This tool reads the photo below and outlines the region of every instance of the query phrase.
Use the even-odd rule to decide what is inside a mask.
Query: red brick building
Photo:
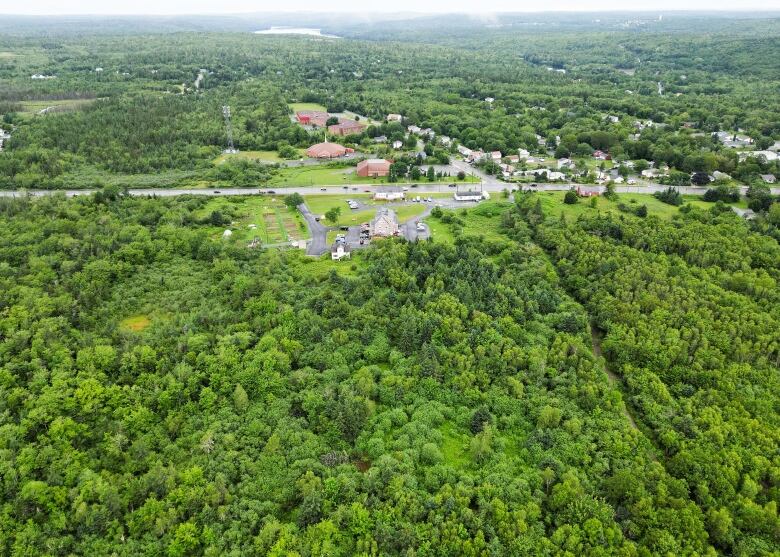
[[[352,120],[344,120],[335,125],[328,126],[328,131],[332,134],[340,136],[345,136],[351,134],[357,134],[362,132],[367,127],[363,124]]]
[[[366,159],[357,164],[357,175],[361,177],[383,177],[389,175],[391,162],[384,159]]]

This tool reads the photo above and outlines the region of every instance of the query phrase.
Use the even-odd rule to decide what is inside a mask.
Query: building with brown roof
[[[381,177],[388,176],[390,172],[390,162],[384,159],[365,159],[367,160],[360,161],[357,166],[357,175],[363,177]]]
[[[296,112],[296,120],[302,125],[309,125],[317,127],[325,127],[330,116],[327,112],[310,110]]]
[[[306,150],[307,156],[311,158],[328,159],[341,157],[349,153],[354,153],[353,149],[345,147],[336,143],[331,143],[327,141],[313,145]]]
[[[363,124],[352,120],[344,120],[335,125],[328,126],[328,131],[334,135],[343,136],[361,133],[367,127]]]

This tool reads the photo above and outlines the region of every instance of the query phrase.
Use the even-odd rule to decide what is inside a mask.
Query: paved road
[[[427,206],[424,212],[420,215],[412,218],[400,225],[401,232],[408,241],[412,242],[418,240],[426,240],[430,235],[430,228],[426,225],[424,231],[418,231],[416,227],[418,222],[430,215],[432,209],[435,204],[426,204]]]
[[[269,191],[273,191],[275,195],[281,196],[293,193],[304,195],[344,195],[350,193],[358,193],[373,192],[376,186],[368,183],[346,189],[342,185],[320,186],[295,186],[270,190],[266,188],[222,188],[218,190],[208,189],[158,188],[136,189],[127,190],[130,195],[143,196],[172,197],[182,195],[255,195]],[[90,189],[82,190],[0,190],[0,197],[19,197],[29,195],[38,196],[64,192],[67,197],[74,197],[80,195],[90,195],[98,190]],[[512,184],[491,178],[481,183],[482,190],[489,192],[500,192],[504,190],[530,189],[531,184]],[[430,184],[422,183],[406,192],[410,196],[427,193],[454,193],[456,188],[448,188],[446,183]],[[616,186],[614,190],[618,193],[653,193],[664,190],[670,186],[654,183],[646,183],[640,186]],[[535,189],[539,191],[563,191],[580,186],[591,188],[598,187],[602,192],[606,190],[606,186],[595,186],[591,184],[557,183],[555,184],[536,184]],[[710,187],[688,186],[681,186],[677,188],[683,195],[703,195]],[[479,189],[481,184],[465,183],[457,183],[460,189]],[[771,187],[772,195],[780,195],[780,187]],[[744,194],[747,190],[747,186],[741,186],[740,191]],[[399,182],[398,186],[409,186]]]
[[[320,255],[328,251],[327,238],[328,229],[314,218],[315,217],[304,203],[299,205],[298,208],[307,223],[312,240],[308,244],[306,253],[309,255]]]
[[[133,196],[148,196],[167,197],[185,195],[204,195],[211,196],[250,195],[267,192],[269,188],[223,188],[215,191],[210,189],[184,189],[151,188],[147,189],[131,189],[127,192]],[[281,196],[293,193],[309,194],[343,195],[349,193],[373,192],[377,186],[368,184],[345,189],[340,185],[333,185],[317,187],[301,186],[274,189],[275,195]],[[69,197],[89,195],[98,190],[84,189],[82,190],[0,190],[0,197],[41,196],[62,192]],[[530,184],[507,183],[492,179],[492,181],[482,183],[482,190],[490,192],[500,192],[504,190],[530,189]],[[655,183],[650,183],[640,186],[616,186],[615,191],[619,193],[652,193],[665,190],[668,186]],[[578,186],[597,187],[603,192],[606,187],[571,183],[540,183],[534,188],[539,191],[564,191]],[[448,188],[446,184],[420,184],[419,186],[408,191],[407,195],[442,192],[454,192],[456,188]],[[682,186],[677,188],[682,194],[695,195],[703,195],[709,187]],[[458,183],[458,187],[465,189],[479,189],[479,184]],[[774,195],[780,194],[780,187],[772,187],[771,190]],[[743,195],[747,190],[747,185],[740,188]]]

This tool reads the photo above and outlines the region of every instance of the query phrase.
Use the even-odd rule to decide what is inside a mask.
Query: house
[[[397,200],[405,198],[405,193],[401,187],[395,186],[384,186],[376,188],[373,199],[377,200]]]
[[[508,176],[509,175],[513,172],[514,172],[514,167],[509,164],[501,163],[500,162],[499,167],[504,174]]]
[[[369,235],[373,237],[376,236],[389,237],[399,235],[399,227],[396,215],[394,211],[388,208],[382,208],[377,211],[377,215],[369,224]]]
[[[618,116],[612,115],[608,115],[607,118],[611,123],[619,123],[620,119]]]
[[[330,116],[327,112],[311,110],[305,110],[303,111],[296,112],[296,120],[302,125],[308,125],[316,127],[324,127],[330,117]]]
[[[502,153],[499,151],[492,151],[490,157],[491,155],[491,160],[494,162],[499,162],[502,158]]]
[[[362,133],[366,126],[362,123],[351,120],[345,120],[333,125],[328,126],[329,133],[340,136],[346,136],[346,135]]]
[[[386,118],[387,123],[388,122],[401,122],[403,118],[401,114],[388,114]]]
[[[607,156],[607,154],[600,150],[596,150],[593,154],[593,158],[600,160],[606,160]]]
[[[332,260],[338,261],[344,258],[351,258],[351,249],[346,243],[341,241],[336,241],[333,245],[331,249],[331,256]]]
[[[485,157],[485,153],[479,150],[475,151],[471,151],[471,152],[467,158],[467,161],[472,164],[480,161],[484,159]]]
[[[225,229],[222,235],[223,240],[224,239],[228,239],[232,236],[233,232],[229,229]]]
[[[576,191],[579,197],[596,197],[600,195],[601,191],[601,187],[585,186],[577,186]]]
[[[639,141],[640,137],[641,139],[641,134],[639,133],[635,133],[637,134],[630,134],[628,135],[628,139],[631,141]]]
[[[730,132],[720,131],[713,135],[725,146],[729,148],[734,148],[747,147],[753,143],[753,139],[748,136],[743,135],[733,134]]]
[[[472,150],[468,148],[463,145],[458,145],[457,150],[460,154],[466,157],[470,156],[472,152]]]
[[[418,151],[420,152],[416,152],[414,156],[418,159],[423,160],[427,159],[427,153],[424,151]]]
[[[574,162],[571,159],[567,158],[562,158],[557,161],[557,167],[559,170],[562,169],[572,168],[574,166]]]
[[[731,179],[731,176],[725,173],[715,170],[712,175],[715,181],[716,180],[727,180]]]
[[[403,142],[399,140],[395,140],[397,141],[393,141],[392,146],[393,149],[401,149],[403,146]]]
[[[443,135],[441,136],[440,137],[440,141],[442,146],[447,147],[451,146],[452,142],[452,140],[449,136]]]
[[[430,128],[426,128],[420,130],[419,134],[423,136],[427,136],[431,139],[435,138],[436,135],[434,131]]]
[[[327,141],[313,145],[306,150],[307,156],[311,158],[324,159],[329,159],[341,157],[354,152],[352,148],[347,148],[336,143],[331,143]]]
[[[641,171],[641,176],[645,178],[654,178],[659,176],[659,172],[658,170],[653,168],[649,168]]]
[[[537,144],[541,146],[545,146],[546,144],[546,140],[541,135],[537,134],[536,133]]]
[[[421,128],[415,125],[410,125],[406,128],[409,133],[418,134],[421,132]]]
[[[381,136],[374,137],[373,140],[376,143],[387,143],[388,138],[384,135],[379,135]]]
[[[530,152],[528,150],[521,148],[519,149],[518,150],[518,154],[520,158],[526,159],[530,156]]]
[[[492,97],[487,97],[483,100],[488,103],[490,104],[494,102],[496,100]]]
[[[776,183],[776,177],[772,174],[762,174],[760,176],[763,181],[767,183],[772,184]]]
[[[778,153],[768,150],[763,150],[759,151],[755,151],[743,152],[739,153],[739,160],[743,161],[749,157],[758,157],[763,156],[767,162],[774,161],[778,159]]]
[[[507,158],[510,164],[515,164],[519,163],[520,159],[519,155],[509,155]]]
[[[384,159],[366,159],[358,163],[356,172],[358,176],[365,177],[381,177],[389,175],[391,163]]]
[[[478,202],[484,199],[489,199],[489,195],[488,192],[476,191],[457,191],[454,195],[454,201],[474,202]]]
[[[548,180],[553,181],[564,180],[566,177],[564,173],[560,172],[552,171],[548,171],[547,176]]]

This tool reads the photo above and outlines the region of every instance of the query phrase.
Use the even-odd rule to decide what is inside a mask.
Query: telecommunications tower
[[[238,152],[238,151],[234,146],[232,128],[230,107],[226,104],[222,109],[226,127],[227,142],[228,146],[223,152],[226,154],[234,154]]]

